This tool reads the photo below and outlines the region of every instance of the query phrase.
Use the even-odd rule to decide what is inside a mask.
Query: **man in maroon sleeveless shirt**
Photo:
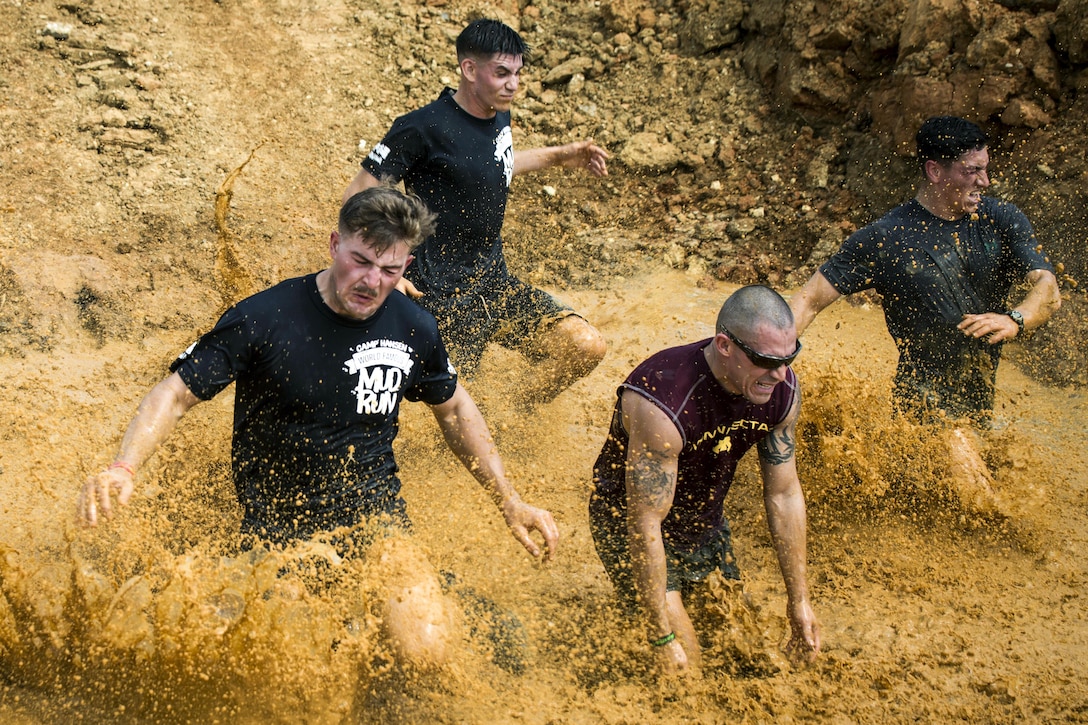
[[[786,652],[809,660],[820,647],[819,626],[809,601],[806,577],[806,507],[795,464],[795,430],[800,408],[800,386],[789,365],[800,350],[792,314],[785,300],[769,287],[754,285],[738,290],[721,306],[713,338],[661,351],[638,366],[620,387],[610,432],[594,467],[595,490],[590,501],[591,529],[596,548],[619,597],[641,617],[660,671],[673,672],[699,667],[700,649],[695,631],[684,605],[684,598],[716,568],[727,578],[739,579],[723,505],[739,460],[754,444],[758,448],[768,523],[787,591],[791,636]]]

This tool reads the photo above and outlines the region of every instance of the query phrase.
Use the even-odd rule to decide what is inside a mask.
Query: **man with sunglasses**
[[[873,288],[882,295],[887,327],[900,351],[893,391],[897,410],[914,413],[926,423],[941,417],[969,419],[982,429],[991,426],[997,368],[1003,343],[1045,323],[1061,304],[1055,274],[1025,215],[1011,203],[984,196],[989,185],[987,136],[976,124],[958,117],[942,116],[928,119],[916,133],[917,155],[924,178],[915,198],[850,236],[839,251],[820,267],[790,302],[800,335],[821,311],[842,295]],[[960,470],[971,471],[966,504],[986,510],[992,506],[989,474],[959,428],[950,443],[954,479]],[[1021,281],[1030,285],[1027,294],[1015,306],[1009,304],[1010,289]]]
[[[589,504],[591,531],[597,552],[621,601],[632,615],[641,614],[640,626],[659,671],[665,674],[699,668],[701,647],[684,602],[715,569],[728,579],[740,579],[722,506],[740,459],[754,444],[758,449],[768,524],[787,591],[791,635],[786,652],[804,661],[814,658],[820,647],[819,626],[809,601],[806,573],[806,507],[795,464],[795,431],[800,409],[800,387],[790,364],[801,349],[790,308],[780,295],[768,287],[756,285],[738,289],[722,304],[713,338],[660,351],[639,365],[620,386],[609,433],[594,467],[595,489]]]

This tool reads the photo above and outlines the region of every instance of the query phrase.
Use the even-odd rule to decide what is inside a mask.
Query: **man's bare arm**
[[[127,428],[114,464],[105,470],[88,478],[80,492],[77,504],[78,517],[85,526],[96,526],[100,514],[108,520],[114,515],[111,494],[117,494],[117,504],[126,506],[132,494],[134,473],[170,435],[186,412],[200,401],[188,388],[177,373],[173,373],[154,387],[142,400],[134,417]]]
[[[1032,286],[1025,298],[1014,309],[1018,310],[1024,317],[1025,330],[1032,330],[1046,323],[1061,306],[1061,297],[1056,276],[1048,270],[1037,269],[1028,273],[1027,280]]]
[[[769,528],[787,593],[787,609],[791,627],[791,637],[786,649],[790,654],[806,660],[815,656],[821,646],[819,626],[811,606],[807,585],[807,546],[806,535],[807,519],[805,501],[796,468],[795,450],[796,442],[796,425],[800,409],[800,395],[799,390],[787,418],[772,430],[767,437],[758,444],[761,472],[764,484],[764,502]]]
[[[791,297],[789,304],[794,317],[797,333],[799,337],[820,312],[840,297],[840,293],[835,289],[821,272],[817,270],[800,290]]]
[[[599,177],[607,175],[607,161],[609,154],[601,147],[588,140],[557,146],[544,147],[514,151],[514,171],[515,175],[557,166],[568,168],[583,168],[593,175]]]
[[[632,391],[625,391],[622,400],[623,423],[629,435],[626,476],[629,545],[636,588],[644,616],[647,637],[653,641],[676,630],[670,621],[666,602],[667,566],[661,524],[671,508],[677,482],[678,462],[682,441],[679,431],[663,412],[643,396]]]
[[[1021,303],[1012,308],[1022,315],[1025,331],[1034,329],[1044,324],[1060,308],[1061,298],[1055,274],[1047,270],[1037,269],[1028,273],[1026,279],[1032,286]],[[1008,315],[1000,311],[964,316],[958,327],[964,334],[977,338],[984,338],[990,345],[1013,339],[1019,335],[1019,325]]]
[[[448,445],[465,467],[487,491],[501,511],[512,534],[533,556],[550,560],[556,553],[559,536],[558,529],[550,512],[525,504],[508,479],[489,430],[477,406],[463,386],[458,384],[455,393],[448,401],[431,407]],[[530,535],[531,530],[539,531],[544,540],[545,547],[543,553]]]

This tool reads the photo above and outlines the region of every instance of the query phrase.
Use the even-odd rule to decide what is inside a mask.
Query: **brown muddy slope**
[[[9,2],[0,5],[0,441],[0,491],[5,492],[0,543],[0,714],[6,722],[262,721],[487,722],[1086,721],[1084,585],[1088,538],[1084,389],[1085,376],[1085,214],[1084,3],[760,3],[754,11],[734,2],[495,3],[354,1]],[[549,569],[532,568],[465,473],[443,452],[425,410],[408,411],[400,446],[408,505],[434,561],[523,618],[531,643],[527,674],[513,675],[489,663],[487,644],[469,638],[460,666],[433,682],[399,683],[387,672],[366,590],[378,573],[338,567],[321,546],[262,561],[229,555],[236,513],[227,475],[231,396],[200,406],[140,476],[140,496],[117,524],[90,535],[72,528],[73,495],[86,474],[109,462],[127,419],[170,360],[237,295],[322,266],[341,190],[392,120],[455,82],[452,38],[478,10],[518,23],[537,51],[514,117],[521,146],[594,137],[615,155],[607,180],[553,172],[516,180],[506,230],[512,268],[571,301],[605,332],[611,349],[602,368],[526,422],[504,400],[525,367],[496,352],[474,389],[523,495],[556,511],[564,537],[560,560]],[[921,114],[975,109],[995,136],[996,190],[1024,207],[1066,274],[1061,315],[1009,357],[1030,365],[1002,367],[1000,414],[1010,424],[985,442],[1009,516],[983,520],[958,510],[924,432],[900,427],[885,408],[894,352],[872,299],[834,306],[813,325],[798,369],[807,389],[802,474],[810,502],[812,587],[825,630],[825,655],[810,669],[791,671],[778,652],[785,608],[751,467],[743,471],[730,509],[751,605],[724,589],[707,602],[710,663],[704,681],[659,690],[644,675],[641,634],[617,625],[583,517],[590,465],[605,431],[615,384],[650,350],[703,335],[731,285],[757,280],[792,289],[851,231],[909,193],[914,170],[895,144]]]

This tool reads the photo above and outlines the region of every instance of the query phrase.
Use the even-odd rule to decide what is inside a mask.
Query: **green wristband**
[[[671,632],[656,640],[650,640],[649,643],[654,647],[661,647],[673,642],[676,638],[675,632]]]

